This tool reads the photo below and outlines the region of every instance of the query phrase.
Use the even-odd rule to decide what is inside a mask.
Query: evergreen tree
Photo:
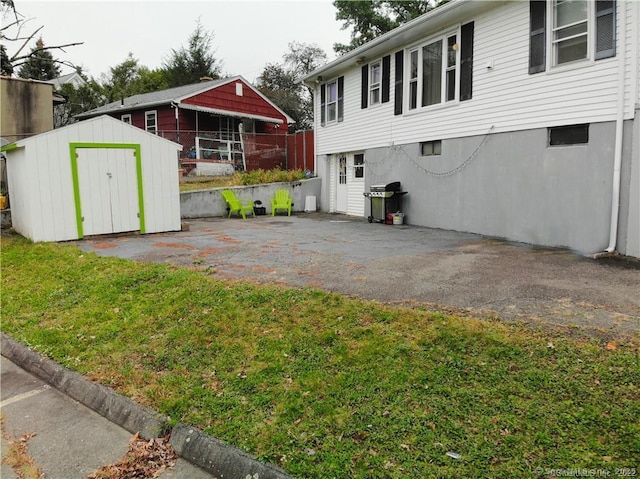
[[[6,49],[4,45],[0,45],[0,74],[4,76],[12,76],[14,70],[10,60],[7,54]]]
[[[206,77],[217,79],[221,77],[221,62],[215,58],[212,48],[212,43],[214,36],[213,32],[206,32],[198,20],[195,30],[188,39],[188,48],[182,47],[177,50],[172,49],[170,54],[163,64],[163,71],[169,87],[173,87],[195,83],[199,82],[201,78]]]
[[[54,79],[60,76],[60,69],[49,50],[46,50],[41,36],[36,43],[36,47],[32,49],[29,57],[26,62],[21,65],[18,71],[19,78],[26,78],[45,81]]]

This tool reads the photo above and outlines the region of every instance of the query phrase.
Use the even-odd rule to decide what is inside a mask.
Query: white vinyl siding
[[[475,21],[473,71],[473,97],[470,101],[442,103],[425,109],[408,110],[409,87],[405,88],[405,106],[402,115],[394,116],[393,88],[391,101],[372,109],[360,109],[361,83],[360,68],[352,67],[345,75],[344,123],[330,130],[317,128],[317,154],[330,154],[343,151],[355,151],[401,144],[486,134],[490,130],[495,133],[573,124],[613,121],[616,115],[617,73],[621,49],[626,48],[626,77],[625,118],[633,118],[634,105],[638,97],[637,88],[632,95],[631,72],[639,50],[633,46],[632,22],[637,20],[639,6],[633,2],[618,2],[616,11],[617,21],[622,18],[628,18],[626,43],[620,39],[620,29],[618,24],[617,56],[597,61],[530,75],[528,70],[529,48],[529,3],[517,1],[504,4],[496,2],[497,7],[475,18],[460,19],[459,25],[469,21]],[[408,85],[410,72],[409,50],[405,50],[404,83]],[[319,93],[316,102],[316,122],[319,123]],[[395,74],[395,61],[391,61],[391,79]],[[427,32],[423,41],[433,37]],[[398,49],[385,53],[393,55]],[[420,38],[411,44],[418,45]]]

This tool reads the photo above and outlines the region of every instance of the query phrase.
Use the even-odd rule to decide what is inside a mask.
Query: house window
[[[235,84],[236,92],[236,96],[243,96],[243,84],[238,82],[238,83]]]
[[[327,123],[342,122],[344,115],[344,77],[340,77],[336,79],[320,86],[321,108],[321,126],[325,126]]]
[[[354,177],[357,178],[364,178],[364,154],[355,154],[354,157]]]
[[[370,104],[372,105],[379,104],[381,100],[381,75],[382,77],[381,63],[378,61],[370,64]]]
[[[336,121],[337,117],[337,80],[327,84],[327,121],[330,122]]]
[[[157,134],[157,111],[147,111],[149,112],[145,112],[145,130],[151,133]]]
[[[588,58],[588,2],[585,0],[554,0],[553,9],[553,17],[552,38],[554,65],[558,65]]]
[[[529,62],[529,74],[545,71],[549,66],[554,67],[589,60],[598,60],[615,56],[616,22],[615,8],[616,0],[530,0]],[[551,51],[551,55],[547,55],[547,51]]]
[[[347,184],[347,160],[346,156],[343,155],[339,157],[339,184]]]
[[[122,121],[127,124],[132,124],[132,121],[131,114],[126,114],[121,116],[121,121]]]
[[[442,147],[441,144],[441,140],[433,140],[435,141],[420,142],[420,156],[434,156],[441,155],[441,151]]]
[[[549,144],[551,146],[564,146],[569,145],[584,144],[588,143],[589,135],[589,124],[582,124],[580,125],[574,125],[548,128]]]
[[[456,100],[459,96],[459,85],[458,74],[460,67],[460,48],[457,42],[459,37],[457,33],[436,39],[409,52],[410,72],[408,83],[409,102],[408,106],[410,110]]]

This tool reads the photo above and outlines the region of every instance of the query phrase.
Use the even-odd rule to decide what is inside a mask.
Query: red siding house
[[[246,169],[247,158],[260,142],[261,148],[266,144],[276,150],[280,149],[280,143],[285,144],[285,136],[292,119],[241,76],[214,80],[128,97],[80,114],[75,118],[84,119],[106,114],[150,132],[154,133],[183,145],[182,156],[184,160],[215,160],[232,161],[238,169]],[[253,168],[274,166],[254,164]]]

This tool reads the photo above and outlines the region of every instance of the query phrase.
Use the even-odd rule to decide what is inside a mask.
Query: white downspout
[[[623,141],[624,114],[625,75],[626,51],[627,47],[626,42],[626,12],[627,6],[625,1],[616,3],[621,7],[618,16],[620,20],[619,38],[620,52],[618,59],[618,87],[617,104],[616,127],[614,154],[614,163],[612,193],[612,201],[610,231],[609,245],[605,251],[609,253],[615,251],[616,247],[618,232],[620,198],[622,153]]]

